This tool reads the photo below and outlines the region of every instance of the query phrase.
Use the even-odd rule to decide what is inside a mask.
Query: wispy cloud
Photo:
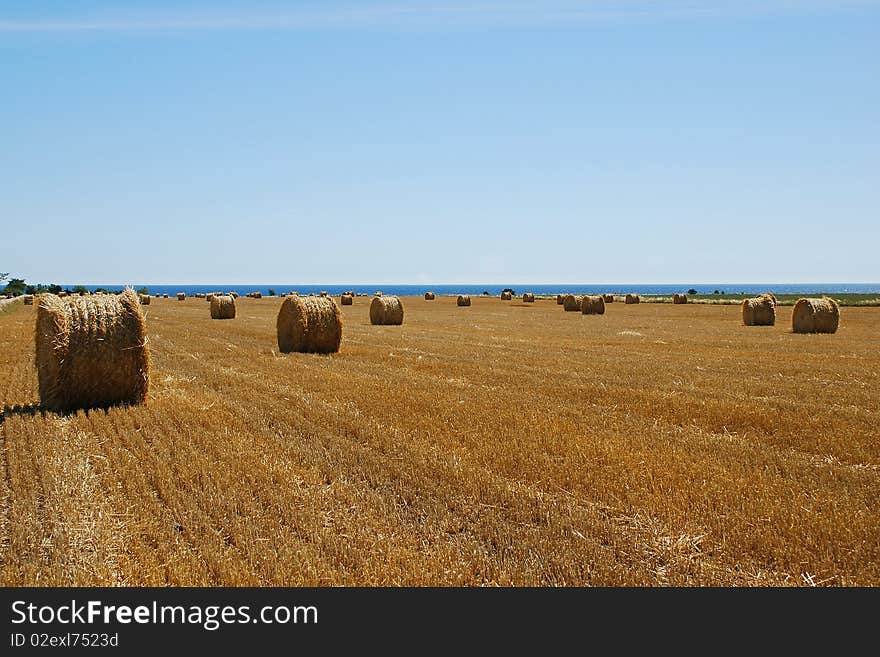
[[[582,0],[535,2],[508,0],[489,1],[479,4],[398,4],[376,3],[318,9],[283,10],[248,13],[206,13],[196,17],[172,15],[61,21],[41,20],[0,20],[0,32],[67,32],[308,30],[326,28],[373,28],[505,26],[572,24],[612,20],[632,20],[710,17],[727,17],[843,10],[880,6],[880,0]]]

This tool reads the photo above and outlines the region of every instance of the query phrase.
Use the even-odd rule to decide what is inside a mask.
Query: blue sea
[[[257,291],[267,296],[272,289],[278,294],[296,291],[300,294],[318,293],[323,290],[334,296],[350,290],[369,295],[380,289],[385,294],[404,296],[419,296],[430,290],[439,295],[456,295],[460,294],[479,295],[486,291],[491,295],[497,295],[508,286],[518,294],[528,291],[540,295],[554,295],[559,293],[590,294],[608,293],[613,294],[637,293],[644,295],[670,295],[694,289],[700,294],[711,294],[717,291],[728,294],[757,294],[769,291],[778,294],[880,294],[880,283],[776,284],[738,284],[734,283],[657,285],[651,284],[512,284],[508,285],[492,284],[446,284],[442,285],[420,284],[396,285],[371,284],[317,285],[287,283],[242,285],[232,285],[220,283],[207,285],[156,285],[145,283],[131,283],[135,290],[145,286],[151,294],[175,294],[181,291],[189,295],[219,291],[234,291],[241,295]],[[118,284],[86,285],[92,292],[98,288],[117,290],[123,287]],[[74,285],[66,285],[62,287],[70,289]]]

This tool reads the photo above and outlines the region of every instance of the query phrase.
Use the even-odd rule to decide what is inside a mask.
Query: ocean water
[[[157,285],[133,283],[135,290],[145,286],[151,293],[174,295],[181,291],[187,294],[234,291],[241,295],[256,291],[268,296],[270,288],[278,294],[296,291],[300,294],[318,293],[323,290],[334,296],[350,290],[363,294],[371,295],[379,289],[385,294],[404,296],[420,296],[430,290],[439,295],[456,295],[460,294],[479,295],[485,291],[492,295],[497,295],[508,286],[518,294],[528,291],[540,295],[554,295],[559,293],[588,294],[608,293],[613,294],[637,293],[644,295],[670,295],[694,289],[700,294],[712,294],[715,290],[729,294],[757,294],[769,291],[778,294],[816,295],[821,294],[880,294],[880,283],[774,284],[738,284],[734,283],[658,285],[644,284],[527,284],[523,285],[473,284],[432,285],[428,284],[403,285],[361,284],[333,285],[282,284],[234,285],[220,283],[208,285]],[[111,290],[122,289],[122,285],[86,285],[91,290],[101,287]],[[65,284],[66,289],[74,286]]]

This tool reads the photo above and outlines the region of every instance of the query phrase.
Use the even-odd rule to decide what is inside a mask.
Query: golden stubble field
[[[457,308],[453,299],[404,298],[406,317],[403,327],[370,326],[367,298],[342,307],[345,323],[342,351],[334,356],[279,354],[274,333],[279,299],[239,299],[236,320],[211,321],[205,300],[155,299],[145,308],[153,365],[148,405],[63,416],[39,413],[33,339],[34,308],[17,305],[0,315],[0,389],[3,484],[0,493],[0,584],[21,585],[880,585],[880,308],[844,308],[837,335],[792,335],[789,308],[781,308],[777,327],[742,327],[737,306],[611,303],[603,317],[566,313],[553,300],[526,304],[475,297],[471,308]]]

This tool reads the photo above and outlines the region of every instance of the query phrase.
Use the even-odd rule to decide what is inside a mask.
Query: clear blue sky
[[[0,1],[0,269],[35,282],[94,283],[459,283],[879,282],[880,273],[880,1],[609,1],[259,2]]]

